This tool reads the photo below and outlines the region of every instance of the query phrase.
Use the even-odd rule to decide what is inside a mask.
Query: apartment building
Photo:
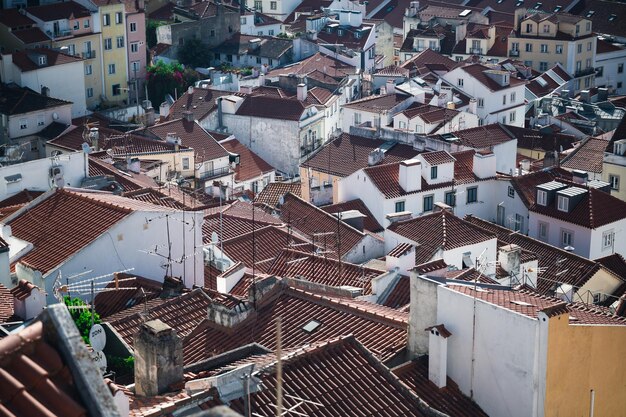
[[[574,76],[572,88],[574,94],[583,89],[587,89],[594,86],[595,76],[596,37],[593,33],[591,20],[581,17],[559,12],[553,13],[547,13],[537,10],[528,10],[524,7],[515,11],[514,31],[509,36],[508,44],[509,56],[517,58],[536,70],[544,72],[558,63],[562,65],[568,73]]]
[[[146,18],[144,9],[143,0],[138,0],[125,3],[126,30],[128,69],[128,73],[129,87],[131,92],[130,103],[134,103],[144,97],[144,85],[146,78],[147,55],[146,52]]]

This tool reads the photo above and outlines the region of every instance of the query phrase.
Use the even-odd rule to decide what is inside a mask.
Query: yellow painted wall
[[[125,20],[124,5],[119,3],[102,6],[99,9],[102,28],[102,48],[103,65],[102,70],[104,74],[104,94],[109,102],[117,103],[128,99],[128,91],[122,90],[120,95],[113,96],[113,86],[119,84],[121,88],[128,88],[127,72],[127,46],[125,28]],[[110,38],[112,43],[112,50],[105,50],[104,45],[107,38]],[[122,12],[123,18],[122,23],[116,23],[116,12]],[[124,36],[123,46],[119,48],[117,46],[117,36]],[[110,25],[104,26],[104,14],[110,15]],[[115,63],[115,74],[109,74],[109,64]]]
[[[609,176],[612,175],[618,176],[620,181],[619,190],[611,190],[611,195],[616,197],[622,200],[622,201],[626,201],[626,166],[606,163],[603,163],[602,178],[603,181],[609,182]]]
[[[518,147],[517,152],[518,153],[525,156],[530,158],[539,160],[544,158],[545,154],[545,150],[533,150],[526,148],[522,148]]]
[[[568,324],[568,313],[550,319],[548,326],[548,344],[545,411],[545,417],[585,417],[590,416],[591,390],[595,391],[594,417],[604,417],[623,416],[626,412],[626,333],[626,326],[602,326],[572,325]]]
[[[319,185],[329,181],[329,174],[321,172],[314,170],[310,169],[310,177],[308,168],[300,167],[301,184],[301,188],[302,198],[307,201],[311,201],[310,191],[309,184],[315,184]],[[330,174],[330,181],[332,181],[333,187],[333,199],[332,203],[336,203],[339,202],[338,195],[338,187],[337,182],[339,178]]]

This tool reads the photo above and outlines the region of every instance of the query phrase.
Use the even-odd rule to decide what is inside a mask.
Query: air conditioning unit
[[[58,178],[63,176],[63,167],[61,166],[54,166],[50,168],[49,172],[50,178]]]

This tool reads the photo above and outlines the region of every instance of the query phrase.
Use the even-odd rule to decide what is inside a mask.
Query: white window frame
[[[539,221],[538,224],[538,236],[540,240],[547,240],[549,235],[549,223],[541,221]]]
[[[92,65],[90,64],[86,64],[85,67],[85,75],[92,75],[93,71]]]
[[[547,192],[544,190],[537,190],[537,194],[536,201],[537,204],[543,206],[547,206]]]
[[[19,122],[20,128],[22,130],[28,129],[28,120],[25,118],[21,118]]]
[[[619,191],[619,187],[620,179],[619,175],[609,174],[608,181],[611,185],[611,190]]]
[[[136,32],[137,30],[137,26],[136,22],[132,22],[129,24],[129,28],[130,32]]]
[[[569,208],[569,198],[558,194],[557,199],[557,207],[559,211],[568,212]]]
[[[602,238],[602,250],[609,249],[607,248],[612,248],[614,244],[614,238],[615,234],[613,229],[612,229],[604,232],[603,231]]]
[[[574,232],[570,230],[565,229],[561,229],[561,233],[560,240],[562,246],[564,247],[568,246],[572,246],[572,245],[574,238]]]
[[[106,13],[108,14],[103,14],[103,26],[110,26],[111,21],[110,20],[110,14]]]

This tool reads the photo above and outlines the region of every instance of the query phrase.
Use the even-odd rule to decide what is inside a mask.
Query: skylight
[[[537,2],[534,7],[535,10],[539,10],[542,6],[542,3],[541,2]]]
[[[610,22],[614,21],[617,17],[617,15],[613,14],[611,14],[608,19]]]
[[[521,306],[532,306],[534,305],[523,301],[515,300],[510,300],[511,303],[514,304]]]
[[[592,17],[595,13],[595,11],[591,10],[586,14],[587,19],[588,18]]]
[[[316,320],[310,320],[307,324],[302,327],[303,331],[310,334],[311,333],[315,331],[322,323]]]
[[[555,7],[554,12],[559,12],[562,8],[563,7],[559,5]]]

